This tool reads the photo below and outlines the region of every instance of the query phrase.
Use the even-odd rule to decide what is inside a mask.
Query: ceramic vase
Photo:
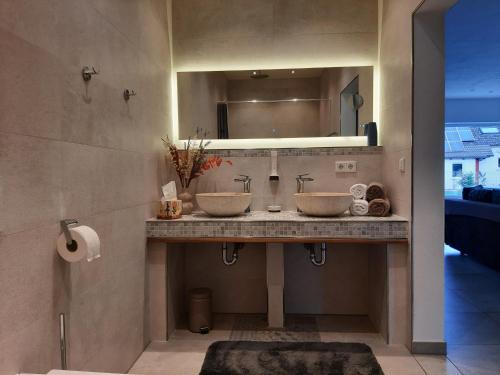
[[[182,202],[182,214],[184,215],[188,215],[192,213],[193,209],[193,202],[192,204],[193,197],[191,193],[189,192],[187,188],[184,188],[178,197]]]

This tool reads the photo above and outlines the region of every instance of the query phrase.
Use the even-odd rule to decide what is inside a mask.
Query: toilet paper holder
[[[73,251],[77,250],[77,245],[76,241],[74,241],[69,230],[69,225],[73,224],[77,224],[79,222],[75,219],[65,219],[60,221],[61,226],[65,237],[66,239],[66,243],[68,250]]]

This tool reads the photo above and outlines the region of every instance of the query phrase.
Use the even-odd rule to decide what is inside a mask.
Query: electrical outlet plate
[[[335,163],[335,172],[348,173],[352,173],[357,172],[357,161],[338,161],[336,162]]]

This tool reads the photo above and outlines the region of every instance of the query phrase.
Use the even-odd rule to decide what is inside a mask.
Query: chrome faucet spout
[[[314,181],[314,179],[310,177],[304,177],[309,175],[309,173],[304,173],[306,174],[300,174],[296,177],[297,185],[297,193],[304,193],[304,186],[306,181]],[[298,208],[297,207],[297,212],[301,212],[302,211]]]
[[[245,175],[238,175],[242,178],[235,178],[234,181],[237,182],[242,182],[243,184],[245,194],[246,193],[250,193],[250,187],[251,179],[249,176]]]
[[[314,179],[309,177],[304,177],[309,175],[309,173],[305,173],[307,174],[301,174],[296,177],[297,185],[297,193],[303,193],[304,191],[304,183],[307,181],[314,181]]]
[[[247,175],[240,175],[239,174],[240,178],[235,178],[234,181],[237,182],[242,182],[243,184],[243,192],[246,193],[250,193],[251,187],[251,181],[252,179]],[[246,213],[250,212],[250,205],[245,211]]]

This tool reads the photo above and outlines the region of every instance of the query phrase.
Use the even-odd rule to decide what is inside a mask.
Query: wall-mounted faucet
[[[243,192],[246,193],[250,193],[250,188],[251,178],[247,175],[240,175],[239,174],[240,178],[235,178],[234,181],[237,182],[243,182]],[[250,212],[250,207],[251,206],[247,207],[245,211],[246,213]]]
[[[314,179],[309,177],[304,177],[309,175],[309,173],[304,173],[306,174],[300,174],[296,177],[297,185],[297,193],[304,193],[304,185],[305,181],[314,181]],[[297,212],[301,212],[302,211],[298,208],[297,207]]]

